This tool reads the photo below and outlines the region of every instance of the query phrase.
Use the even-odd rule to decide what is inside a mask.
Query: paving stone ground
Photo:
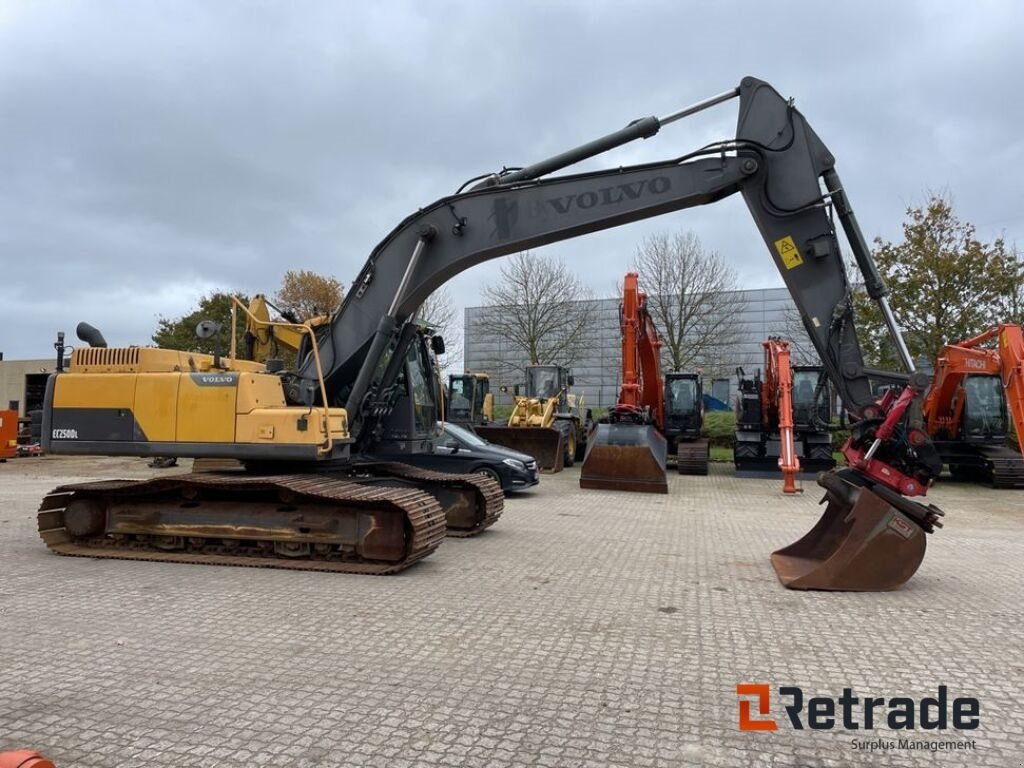
[[[539,489],[508,499],[504,516],[490,532],[471,540],[447,540],[436,554],[397,577],[373,577],[57,557],[45,550],[35,531],[35,509],[44,492],[65,481],[150,475],[143,461],[45,457],[0,464],[0,750],[30,745],[43,751],[61,768],[131,766],[824,766],[1024,765],[1024,493],[953,484],[936,488],[929,496],[947,512],[947,528],[929,539],[929,551],[918,574],[897,593],[849,594],[786,591],[776,580],[767,555],[807,531],[819,515],[815,485],[802,498],[783,498],[777,481],[736,479],[726,465],[716,465],[708,478],[671,476],[669,496],[579,490],[578,468],[544,478]],[[852,749],[862,730],[739,732],[735,686],[742,681],[800,685],[807,693],[926,697],[944,683],[953,695],[973,695],[981,700],[981,729],[971,732],[913,732],[915,739],[975,738],[978,750],[964,753]],[[899,734],[880,728],[868,738],[895,739]]]

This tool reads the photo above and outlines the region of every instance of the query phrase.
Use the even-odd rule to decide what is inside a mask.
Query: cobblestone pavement
[[[30,746],[44,751],[62,768],[73,766],[661,766],[1022,765],[1024,750],[1024,602],[1024,493],[948,484],[929,494],[948,513],[946,529],[931,537],[923,567],[902,590],[880,594],[804,593],[784,590],[776,581],[767,554],[807,531],[818,515],[816,487],[800,498],[782,498],[778,481],[736,479],[724,464],[706,478],[670,476],[669,496],[578,490],[578,468],[548,478],[534,491],[509,499],[502,521],[480,538],[446,541],[437,553],[402,575],[378,577],[64,558],[46,552],[35,531],[35,509],[43,493],[62,481],[149,475],[143,461],[46,458],[0,464],[0,749]],[[851,742],[865,731],[738,731],[736,683],[794,684],[814,693],[923,697],[947,684],[951,696],[974,695],[981,700],[982,728],[971,732],[914,731],[915,738],[975,738],[976,752],[856,751]],[[869,738],[893,739],[896,731],[867,731]]]

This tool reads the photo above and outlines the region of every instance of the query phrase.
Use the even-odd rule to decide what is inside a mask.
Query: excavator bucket
[[[475,431],[481,438],[497,445],[504,446],[533,457],[537,461],[539,470],[545,473],[558,473],[564,468],[565,438],[563,432],[552,428],[532,427],[520,427],[476,426]]]
[[[771,560],[780,581],[786,588],[843,591],[887,591],[897,589],[912,577],[922,562],[926,548],[925,532],[922,527],[879,494],[843,481],[833,474],[823,474],[818,481],[826,490],[827,505],[824,513],[810,532],[796,542],[773,553]]]
[[[580,479],[580,487],[585,488],[655,493],[667,493],[666,467],[667,451],[666,439],[654,426],[621,423],[617,424],[599,424],[589,438]]]

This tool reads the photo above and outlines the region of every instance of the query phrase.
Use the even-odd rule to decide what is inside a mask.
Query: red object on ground
[[[0,459],[12,458],[16,456],[17,448],[18,422],[18,412],[13,410],[0,410]]]
[[[36,752],[31,750],[21,750],[17,751],[7,752],[0,753],[0,768],[55,768],[53,763]]]

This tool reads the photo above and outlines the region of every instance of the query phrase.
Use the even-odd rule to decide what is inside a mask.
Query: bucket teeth
[[[828,472],[818,481],[826,490],[826,509],[814,527],[798,541],[773,553],[771,560],[780,581],[786,588],[845,591],[885,591],[897,589],[912,577],[922,562],[926,548],[925,530],[916,520],[870,489],[854,485]]]
[[[590,437],[580,479],[580,488],[657,493],[667,493],[666,467],[667,445],[665,438],[655,427],[633,424],[599,424]]]

